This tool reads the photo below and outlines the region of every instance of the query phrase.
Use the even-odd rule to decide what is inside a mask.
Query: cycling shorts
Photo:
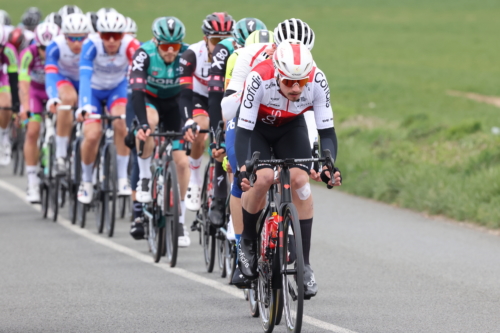
[[[128,82],[125,78],[117,87],[109,90],[102,90],[92,89],[92,103],[91,101],[92,108],[92,112],[98,114],[102,114],[102,102],[106,100],[106,106],[109,111],[114,107],[118,105],[126,105],[127,101],[127,88]]]
[[[204,115],[208,117],[209,116],[208,111],[208,98],[197,93],[193,93],[193,103],[194,107],[193,112],[193,118],[200,115]]]
[[[235,131],[237,118],[227,121],[226,126],[225,143],[226,141],[226,153],[233,173],[235,173],[237,169],[237,162],[235,148]],[[232,195],[238,198],[241,198],[243,192],[234,181],[231,190],[231,195]]]
[[[57,81],[56,85],[58,89],[60,86],[68,84],[73,86],[78,93],[79,89],[79,81],[76,81],[64,76],[59,73],[55,73],[51,75],[53,75],[57,76]]]
[[[29,89],[30,107],[30,111],[34,113],[40,113],[44,110],[47,100],[48,102],[48,97],[46,93],[45,89],[43,89],[37,88],[32,85],[31,84]]]
[[[6,92],[10,93],[10,88],[8,75],[1,73],[2,69],[0,67],[0,93]]]
[[[159,124],[158,124],[160,132],[169,131],[175,131],[180,132],[182,129],[183,124],[182,124],[178,101],[178,96],[173,97],[164,99],[156,98],[146,94],[145,100],[147,107],[155,109],[158,113],[159,117]],[[183,141],[181,140],[183,136],[178,136],[174,142],[174,150],[181,150]]]
[[[271,158],[271,152],[270,148],[272,148],[276,159],[291,158],[312,158],[312,153],[309,140],[307,126],[303,115],[299,115],[293,120],[278,127],[268,125],[262,122],[256,122],[251,138],[251,152],[260,151],[260,160],[266,160]],[[311,167],[311,163],[299,164],[292,166],[306,171],[309,175]],[[257,169],[270,168],[274,168],[269,165],[259,165]]]

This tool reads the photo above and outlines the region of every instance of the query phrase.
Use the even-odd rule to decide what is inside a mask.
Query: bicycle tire
[[[19,141],[17,149],[19,157],[19,174],[21,177],[24,176],[25,165],[24,152],[25,133],[25,129],[19,129],[20,137],[19,136]]]
[[[122,219],[125,217],[125,212],[126,214],[128,204],[129,196],[122,196],[118,197],[118,204],[119,218]]]
[[[180,203],[180,196],[179,189],[176,166],[173,160],[167,163],[169,164],[163,163],[164,167],[163,174],[164,186],[163,188],[164,192],[163,196],[164,204],[163,202],[164,211],[163,211],[166,224],[165,229],[165,253],[168,261],[171,267],[175,267],[178,253],[178,248],[179,228],[184,227],[179,223]]]
[[[81,175],[81,169],[80,148],[81,138],[76,138],[70,154],[70,163],[68,182],[69,209],[69,216],[72,224],[76,224],[78,213],[78,202],[77,197],[79,186],[80,179]]]
[[[211,192],[212,178],[210,173],[213,172],[213,167],[210,167],[212,163],[208,163],[205,169],[203,186],[202,190],[201,199],[201,214],[203,227],[202,240],[202,244],[204,252],[204,256],[206,269],[208,273],[212,273],[215,263],[215,253],[216,247],[215,232],[215,228],[211,224],[208,217],[208,213],[210,205],[211,198],[211,194],[208,192]]]
[[[300,223],[297,211],[294,205],[290,203],[285,205],[281,208],[283,223],[280,223],[280,234],[284,235],[284,239],[283,244],[280,244],[280,270],[283,295],[283,312],[285,319],[285,324],[287,328],[287,332],[300,332],[301,330],[303,313],[304,293],[303,279],[304,267],[301,232],[300,231]],[[289,260],[290,256],[288,250],[290,240],[295,241],[295,261]],[[287,270],[295,271],[295,274],[286,273]],[[292,228],[293,234],[289,234],[289,228]]]
[[[152,194],[153,198],[152,203],[147,207],[150,207],[152,212],[152,218],[148,217],[148,244],[155,263],[159,262],[161,258],[162,254],[162,247],[164,243],[165,235],[165,227],[161,226],[162,220],[164,218],[157,200],[158,198],[158,192],[159,186],[164,186],[161,184],[159,184],[160,173],[161,173],[160,169],[156,169],[154,176],[153,174],[152,189],[153,189]],[[163,188],[159,189],[163,191]]]
[[[260,316],[259,309],[258,296],[257,287],[258,287],[257,283],[252,283],[252,287],[248,290],[248,299],[250,311],[251,316],[255,318],[259,317]]]
[[[52,213],[52,221],[55,222],[57,221],[59,204],[59,197],[58,199],[59,191],[59,184],[57,174],[56,176],[54,168],[56,159],[55,155],[56,149],[55,137],[51,136],[48,143],[49,153],[49,181],[50,191],[49,189],[50,197],[50,209]]]
[[[116,148],[112,143],[107,146],[105,158],[104,160],[106,161],[104,170],[105,176],[108,181],[105,187],[105,193],[107,197],[107,200],[104,200],[105,216],[105,226],[108,237],[112,237],[114,233],[114,230],[116,218],[117,185],[117,165]]]
[[[94,189],[94,196],[93,200],[94,204],[94,212],[96,223],[97,232],[102,235],[104,228],[105,214],[105,210],[104,206],[107,199],[104,189],[106,185],[105,184],[107,178],[103,170],[105,163],[102,166],[101,161],[102,157],[100,149],[99,154],[95,161],[94,166],[96,175]],[[103,177],[100,175],[104,175]]]
[[[41,181],[39,186],[40,186],[41,206],[41,207],[42,216],[44,219],[47,218],[49,207],[49,189],[45,182]]]

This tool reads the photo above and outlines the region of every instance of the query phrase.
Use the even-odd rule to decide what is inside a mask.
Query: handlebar
[[[256,170],[255,166],[261,164],[267,164],[272,166],[289,167],[297,164],[310,163],[318,163],[318,171],[319,169],[319,163],[322,163],[326,167],[330,174],[330,177],[333,179],[334,162],[330,150],[327,149],[323,151],[323,157],[321,158],[318,157],[305,159],[298,159],[290,158],[282,159],[260,160],[260,152],[256,150],[253,154],[251,159],[245,162],[246,171],[251,175],[249,180],[252,187],[255,180],[255,174]],[[327,188],[331,189],[333,186],[327,184]]]
[[[218,124],[217,128],[214,135],[214,142],[210,144],[210,149],[214,149],[218,150],[223,149],[225,150],[225,146],[222,145],[225,143],[225,138],[224,133],[225,135],[224,127],[224,123],[221,119]]]
[[[58,105],[57,108],[58,111],[75,111],[79,108],[77,106],[67,105]]]
[[[189,127],[188,125],[187,129],[191,129],[193,132],[193,134],[197,132],[200,134],[204,133],[208,133],[211,131],[202,129],[201,128],[198,132],[198,124],[195,122],[193,122]],[[186,152],[186,155],[190,156],[192,144],[191,143],[186,141],[184,144],[184,148]]]

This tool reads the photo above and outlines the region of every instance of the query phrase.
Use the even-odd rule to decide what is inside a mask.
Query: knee
[[[188,169],[189,165],[189,161],[187,157],[187,156],[184,155],[179,158],[176,159],[175,162],[179,170],[182,170],[183,172]]]
[[[115,133],[119,135],[126,135],[126,130],[127,132],[125,121],[121,119],[119,119],[114,121],[114,125],[113,123]]]
[[[306,172],[304,171],[299,173],[298,173],[293,177],[292,178],[292,188],[295,192],[301,201],[302,200],[306,200],[310,197],[311,193],[310,183],[309,182],[309,178]]]
[[[36,144],[38,140],[39,134],[39,133],[38,129],[28,126],[28,129],[26,133],[26,143],[31,144]]]
[[[97,128],[92,128],[85,131],[84,136],[86,142],[91,145],[96,145],[97,147],[98,141],[99,143],[101,133],[99,128],[95,127]]]
[[[273,183],[274,181],[274,171],[270,169],[266,168],[257,171],[257,179],[254,185],[254,187],[260,190],[262,190],[267,191]]]

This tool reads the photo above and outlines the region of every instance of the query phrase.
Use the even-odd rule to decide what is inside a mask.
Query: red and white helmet
[[[4,25],[0,25],[0,46],[5,46],[3,45],[7,44],[9,37],[9,32]]]
[[[58,35],[60,34],[60,29],[58,25],[54,23],[48,22],[43,22],[37,26],[34,32],[35,33],[35,37],[36,45],[39,46],[48,46],[53,39]]]
[[[115,12],[107,12],[107,13],[100,15],[98,13],[97,28],[98,32],[125,32],[127,27],[127,23],[125,18],[122,14]]]
[[[205,35],[212,35],[231,36],[235,25],[235,21],[233,20],[232,16],[224,12],[214,12],[214,13],[207,15],[203,22],[202,26],[202,30]]]
[[[77,13],[73,13],[63,17],[62,24],[62,32],[66,34],[82,34],[90,32],[90,23],[85,14]]]
[[[283,40],[277,47],[273,57],[273,63],[276,70],[282,77],[293,80],[299,80],[308,77],[313,67],[314,61],[311,53],[307,47],[301,43],[293,44],[287,40]]]

